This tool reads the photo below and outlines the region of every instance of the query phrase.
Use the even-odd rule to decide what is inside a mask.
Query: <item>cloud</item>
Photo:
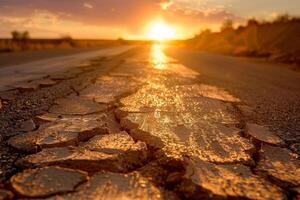
[[[202,27],[211,25],[216,26],[222,23],[223,19],[230,18],[234,20],[240,20],[239,17],[229,12],[226,6],[220,4],[212,6],[207,4],[207,0],[126,0],[126,4],[123,0],[79,0],[65,1],[53,0],[49,1],[45,0],[26,0],[26,3],[19,0],[0,0],[0,16],[9,18],[9,20],[17,20],[26,19],[26,23],[22,27],[31,25],[40,30],[49,30],[54,31],[51,24],[70,24],[78,26],[77,29],[81,26],[90,27],[94,30],[98,27],[102,29],[106,26],[106,30],[110,28],[119,31],[117,35],[125,37],[130,36],[136,37],[145,35],[144,30],[147,25],[158,18],[162,18],[167,22],[182,29],[182,35],[185,37],[192,35]],[[61,28],[54,33],[68,31],[68,26],[61,25],[55,28]],[[46,24],[50,24],[48,28]]]
[[[0,15],[0,23],[4,26],[0,26],[0,35],[3,37],[8,37],[10,33],[6,30],[29,30],[31,35],[34,37],[45,37],[56,38],[62,35],[70,35],[76,38],[117,38],[126,33],[126,31],[121,29],[118,27],[109,27],[97,25],[93,25],[85,24],[77,21],[62,19],[61,20],[60,16],[46,10],[35,10],[32,14],[25,17],[10,16],[10,17]]]
[[[165,2],[161,2],[160,5],[163,10],[167,10],[173,3],[172,1],[167,1]]]
[[[88,3],[84,3],[83,6],[84,7],[89,9],[93,9],[93,5],[92,5]]]

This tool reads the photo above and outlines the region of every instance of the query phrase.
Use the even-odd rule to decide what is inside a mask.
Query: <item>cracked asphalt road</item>
[[[0,93],[3,106],[0,111],[2,144],[0,153],[1,159],[1,172],[0,199],[31,199],[35,198],[42,199],[295,199],[300,198],[300,178],[299,143],[297,128],[298,115],[294,116],[290,126],[285,128],[285,123],[275,126],[253,107],[246,95],[250,90],[242,95],[228,86],[237,84],[235,88],[242,88],[246,85],[227,80],[230,73],[237,74],[236,70],[222,71],[216,66],[198,64],[207,60],[198,59],[187,53],[172,49],[165,51],[174,58],[167,57],[162,46],[155,45],[151,47],[139,47],[108,59],[95,60],[90,66],[83,66],[49,78],[46,85],[44,80],[34,81],[30,86]],[[283,82],[289,103],[297,111],[297,86]],[[258,81],[265,82],[264,89],[258,91],[257,95],[267,94],[273,79],[264,79],[263,75],[259,74]],[[282,70],[282,77],[289,77],[294,81],[299,81],[299,75]],[[216,55],[211,64],[222,59]],[[183,57],[190,57],[189,65]],[[289,131],[288,135],[279,130]],[[232,58],[231,62],[241,62]]]
[[[282,137],[289,144],[300,142],[300,77],[299,72],[292,71],[285,66],[279,66],[278,64],[255,61],[243,58],[235,58],[227,56],[215,55],[184,50],[176,48],[170,48],[167,52],[169,56],[176,58],[181,63],[202,74],[200,80],[202,83],[212,85],[223,88],[241,100],[239,107],[247,120],[267,126]]]

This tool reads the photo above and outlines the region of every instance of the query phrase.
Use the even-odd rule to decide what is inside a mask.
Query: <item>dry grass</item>
[[[68,38],[63,38],[61,39],[28,39],[23,41],[21,40],[4,39],[0,39],[0,52],[13,52],[17,51],[36,50],[56,49],[75,48],[101,47],[107,45],[117,45],[125,43],[123,42],[125,41],[115,40],[75,40]]]

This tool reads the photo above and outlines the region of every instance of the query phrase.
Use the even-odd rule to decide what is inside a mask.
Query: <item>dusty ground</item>
[[[44,85],[38,80],[34,86],[1,93],[2,105],[0,112],[0,123],[2,140],[1,153],[1,182],[0,199],[20,198],[57,199],[274,199],[299,199],[300,181],[300,163],[297,154],[290,141],[273,131],[265,124],[258,124],[244,116],[245,104],[242,99],[219,87],[201,82],[201,73],[188,68],[177,61],[166,57],[159,45],[151,48],[142,47],[109,59],[94,61],[92,65],[78,68],[73,72],[63,73],[58,76],[50,78],[53,82]]]

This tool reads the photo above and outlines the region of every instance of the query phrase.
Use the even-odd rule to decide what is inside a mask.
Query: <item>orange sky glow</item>
[[[281,13],[289,13],[293,15],[300,14],[300,0],[254,0],[250,1],[238,0],[108,0],[81,0],[63,1],[53,0],[49,1],[45,0],[0,0],[0,37],[9,37],[12,30],[28,30],[32,37],[47,38],[55,38],[65,35],[70,35],[75,38],[92,39],[115,39],[121,37],[127,39],[153,39],[157,40],[174,39],[182,39],[191,37],[200,32],[201,29],[208,28],[217,31],[224,20],[231,19],[237,24],[242,24],[249,18],[253,16],[264,19],[270,19]]]

